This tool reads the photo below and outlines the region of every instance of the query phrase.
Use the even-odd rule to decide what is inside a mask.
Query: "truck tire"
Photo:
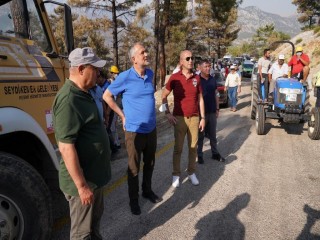
[[[264,106],[262,105],[257,105],[256,120],[256,132],[258,135],[262,135],[264,134],[265,124],[265,115]]]
[[[254,120],[255,120],[256,116],[257,106],[258,94],[258,90],[256,85],[257,85],[255,81],[253,84],[253,87],[251,95],[251,119]]]
[[[24,240],[37,239],[50,239],[52,223],[52,211],[50,191],[39,173],[29,164],[20,158],[11,154],[0,152],[0,229],[1,239],[20,239]]]
[[[310,113],[311,115],[311,119],[308,123],[308,135],[310,139],[315,140],[319,140],[320,138],[320,109],[315,107],[316,108],[312,108]]]

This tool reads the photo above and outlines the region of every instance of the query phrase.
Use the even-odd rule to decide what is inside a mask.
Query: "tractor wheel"
[[[34,168],[19,157],[6,153],[0,151],[0,220],[1,224],[0,229],[0,239],[18,239],[23,240],[36,239],[43,240],[50,239],[51,227],[52,227],[51,200],[49,189],[38,172]]]
[[[256,116],[257,107],[258,95],[258,91],[256,82],[253,83],[253,88],[251,94],[252,95],[251,98],[251,119],[254,120],[255,120]]]
[[[258,135],[262,135],[264,134],[265,124],[265,112],[264,107],[263,105],[259,105],[257,106],[256,119],[256,132]]]
[[[310,90],[307,89],[306,93],[306,97],[304,107],[304,113],[306,113],[306,114],[311,112],[312,106],[310,100]]]
[[[316,107],[311,109],[311,119],[308,123],[308,135],[310,139],[315,140],[319,140],[320,138],[320,108],[316,108]]]

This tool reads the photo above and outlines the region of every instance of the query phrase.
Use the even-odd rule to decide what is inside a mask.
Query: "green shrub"
[[[302,42],[302,38],[298,38],[300,39],[297,39],[295,44],[297,45],[298,44]]]
[[[313,31],[314,31],[314,35],[315,34],[320,32],[320,26],[316,26],[318,27],[315,27]],[[318,35],[319,35],[319,34],[318,33]]]

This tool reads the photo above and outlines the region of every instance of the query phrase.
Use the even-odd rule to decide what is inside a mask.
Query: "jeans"
[[[268,78],[268,74],[262,73],[262,76],[264,80],[264,81],[262,84],[261,81],[260,74],[258,74],[257,79],[258,92],[260,99],[262,99],[263,100],[268,98],[268,85],[269,83]],[[262,94],[261,87],[263,84],[264,86],[264,95]]]
[[[181,172],[180,169],[180,164],[181,156],[183,148],[185,136],[187,135],[189,153],[188,154],[188,166],[187,171],[189,175],[193,174],[195,172],[196,164],[197,145],[198,139],[199,116],[184,117],[182,116],[176,116],[177,122],[174,127],[175,144],[173,154],[173,176],[179,176]]]
[[[228,90],[228,95],[230,103],[231,108],[235,108],[237,103],[237,92],[238,86],[234,87],[229,87]]]
[[[155,155],[157,144],[157,133],[156,128],[152,132],[146,133],[125,132],[125,143],[128,155],[128,190],[130,201],[138,199],[139,195],[139,179],[138,175],[140,168],[141,154],[143,154],[143,163],[144,161],[143,170],[143,174],[142,191],[147,194],[153,191],[151,187],[152,181],[152,176],[155,163]]]
[[[99,232],[100,226],[100,221],[104,210],[103,193],[103,187],[98,189],[94,190],[94,200],[93,204],[87,205],[82,205],[81,200],[79,196],[72,196],[65,194],[66,199],[69,203],[71,223],[70,234],[70,240],[102,240],[102,237]]]
[[[203,150],[202,152],[203,147],[203,143],[205,136],[209,138],[210,139],[210,143],[212,155],[216,155],[219,154],[217,147],[216,131],[216,127],[217,123],[216,113],[207,113],[206,115],[206,119],[205,130],[201,132],[199,130],[197,153],[199,157],[203,157]]]

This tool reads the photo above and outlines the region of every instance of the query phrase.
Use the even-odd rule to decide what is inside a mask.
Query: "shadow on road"
[[[207,150],[204,154],[205,164],[197,166],[197,175],[200,182],[200,186],[193,186],[187,179],[187,172],[182,172],[181,178],[182,182],[179,188],[175,189],[171,188],[172,154],[172,149],[168,152],[166,160],[162,159],[157,160],[155,173],[153,179],[153,190],[158,194],[162,196],[168,196],[160,203],[155,205],[143,198],[139,200],[142,211],[141,216],[133,216],[129,213],[129,209],[127,196],[121,197],[117,199],[119,209],[109,209],[107,205],[105,211],[106,215],[114,215],[107,221],[117,220],[102,227],[107,236],[111,239],[140,239],[147,235],[154,229],[160,227],[176,217],[182,211],[189,216],[193,215],[194,208],[198,205],[206,194],[224,173],[226,164],[230,164],[238,158],[234,154],[246,140],[250,133],[251,122],[248,121],[248,117],[242,117],[236,114],[231,117],[227,116],[219,117],[218,129],[229,128],[226,136],[218,138],[218,146],[220,151],[228,160],[224,163],[218,162],[211,159],[211,151]],[[185,145],[181,161],[181,167],[186,166],[187,156],[187,150]],[[237,205],[244,200],[236,199]],[[124,187],[122,190],[126,191],[128,187]]]
[[[238,218],[238,214],[247,207],[250,201],[250,196],[248,193],[244,193],[239,195],[232,201],[223,209],[219,211],[215,211],[211,212],[200,220],[197,224],[195,228],[199,230],[197,234],[194,239],[196,240],[209,239],[213,239],[226,240],[230,239],[235,240],[240,240],[245,239],[245,227]]]
[[[305,225],[297,239],[298,240],[306,240],[304,239],[313,240],[320,239],[320,234],[315,234],[311,233],[311,230],[314,225],[315,225],[316,221],[319,221],[320,219],[320,211],[312,208],[308,205],[306,204],[304,207],[304,212],[307,213],[307,221]]]

